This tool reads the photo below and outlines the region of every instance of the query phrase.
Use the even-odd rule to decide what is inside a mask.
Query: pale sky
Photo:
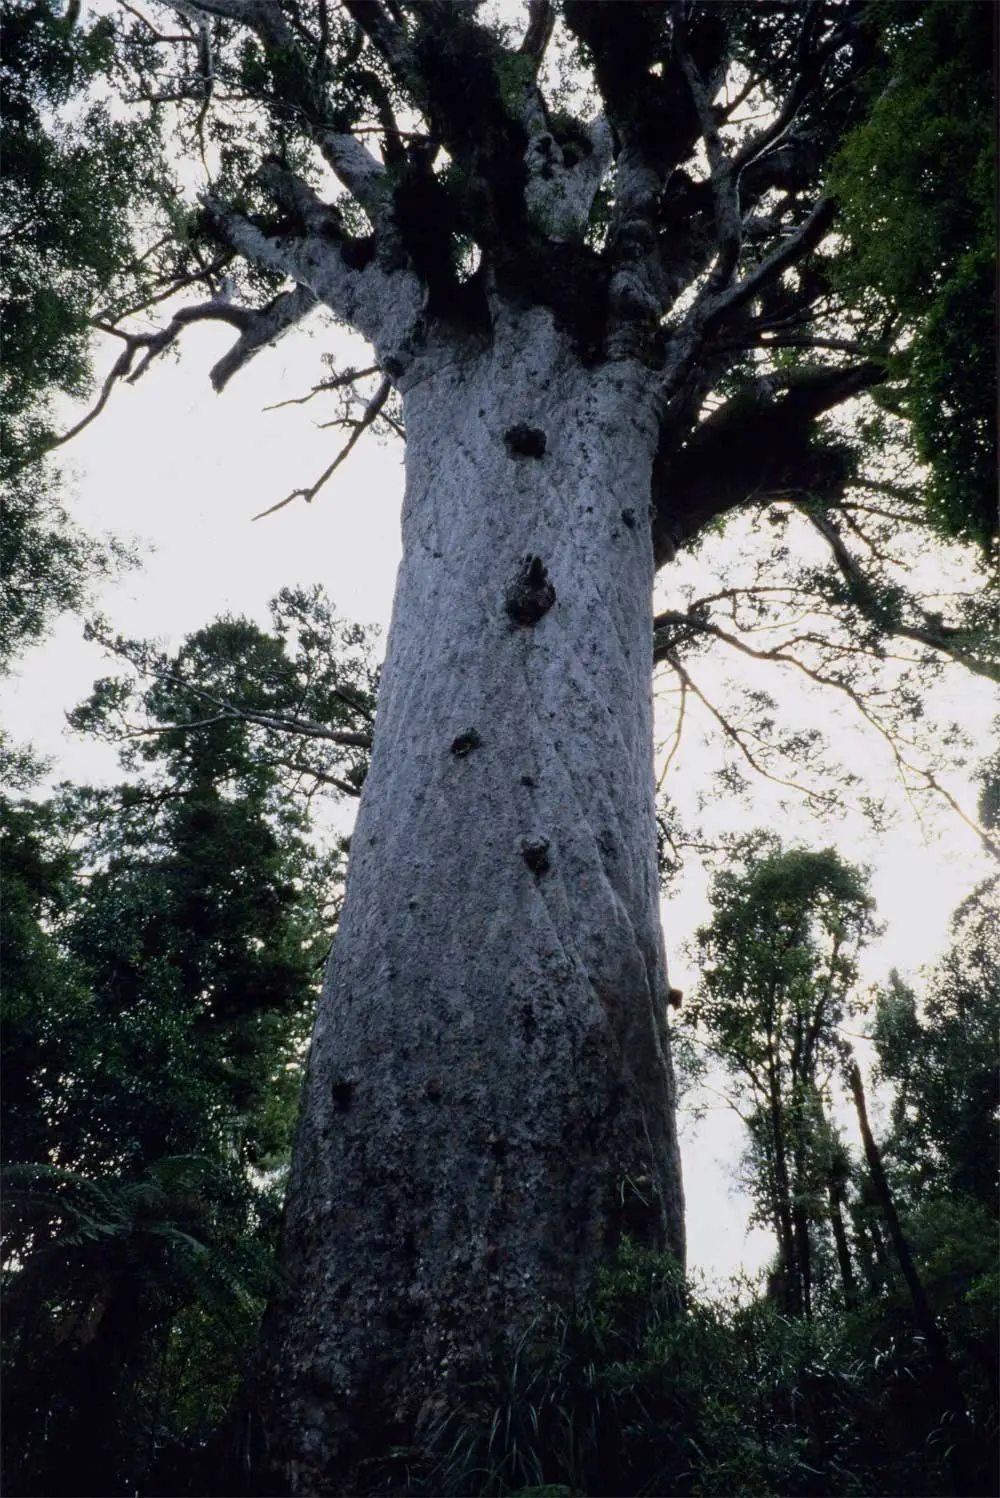
[[[343,440],[343,434],[316,428],[334,412],[323,400],[266,413],[264,405],[304,394],[324,373],[320,355],[337,347],[341,365],[366,363],[364,344],[319,321],[253,361],[220,398],[211,393],[207,372],[232,337],[231,330],[194,325],[184,335],[181,359],[164,358],[135,386],[118,388],[104,414],[61,455],[75,496],[69,506],[86,532],[136,537],[154,547],[142,570],[105,589],[97,605],[117,631],[177,646],[185,634],[227,611],[267,621],[267,601],[283,586],[320,582],[345,618],[387,626],[399,549],[399,514],[403,477],[401,444],[379,445],[368,436],[311,506],[298,500],[277,514],[252,524],[249,517],[319,476]],[[950,912],[984,873],[985,863],[971,834],[954,820],[938,822],[926,838],[911,817],[880,841],[850,817],[820,833],[793,820],[764,793],[752,813],[734,813],[748,827],[772,820],[787,841],[836,842],[845,857],[874,865],[873,889],[889,931],[869,956],[870,978],[885,977],[891,964],[912,972],[943,948]],[[79,619],[62,619],[48,642],[29,654],[15,676],[0,686],[3,723],[14,737],[58,758],[55,777],[82,781],[112,778],[116,768],[107,748],[67,734],[63,715],[87,694],[95,677],[114,670],[97,646],[82,641]],[[746,1231],[746,1202],[735,1194],[731,1179],[740,1151],[740,1128],[734,1115],[714,1110],[696,1132],[683,1131],[691,1264],[712,1276],[760,1266],[773,1252],[768,1234]],[[703,879],[692,877],[664,907],[664,923],[673,984],[689,991],[696,978],[682,945],[706,914]],[[992,697],[985,684],[969,678],[953,686],[955,715],[985,735]],[[665,786],[679,803],[697,792],[697,754],[691,748]],[[867,774],[880,781],[890,773],[883,752],[870,743],[860,750]],[[974,793],[957,776],[953,786],[974,806]],[[660,588],[670,599],[669,569]]]

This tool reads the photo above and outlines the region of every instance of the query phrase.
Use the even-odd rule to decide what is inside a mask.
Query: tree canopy
[[[399,304],[418,344],[435,327],[489,328],[491,300],[508,286],[548,307],[592,359],[613,355],[622,318],[665,401],[653,493],[659,562],[678,557],[673,596],[657,617],[656,660],[681,713],[705,697],[735,778],[753,767],[802,786],[817,808],[831,785],[819,733],[793,729],[772,704],[788,678],[832,689],[889,742],[909,794],[941,797],[955,734],[912,710],[930,682],[955,664],[997,680],[996,638],[992,98],[988,7],[972,4],[707,6],[633,5],[624,29],[615,6],[534,4],[517,13],[469,5],[250,7],[230,1],[183,10],[175,29],[155,7],[106,14],[89,27],[42,4],[13,8],[26,147],[6,156],[15,175],[63,270],[44,293],[59,302],[45,346],[56,387],[82,389],[85,327],[108,339],[97,409],[179,340],[192,321],[221,321],[239,336],[212,376],[218,387],[284,332],[327,311],[350,322],[364,300],[422,286],[418,322]],[[316,482],[287,496],[312,499],[366,430],[402,431],[391,368],[333,368],[315,383],[316,399],[341,398],[349,440]],[[58,110],[69,92],[89,125],[73,139],[89,185],[55,237],[39,203],[64,189],[66,138]],[[770,667],[758,701],[717,696],[698,666],[702,656]],[[6,567],[12,615],[29,618],[16,581],[53,569],[69,535],[63,523],[43,527],[44,550]],[[936,587],[915,566],[931,529],[978,543],[980,559],[953,551]],[[52,501],[44,487],[13,509],[7,544]],[[21,327],[41,283],[25,265],[13,290]],[[322,288],[307,269],[312,245],[340,269]],[[116,232],[97,241],[82,215],[97,208]],[[82,571],[64,566],[65,602]]]

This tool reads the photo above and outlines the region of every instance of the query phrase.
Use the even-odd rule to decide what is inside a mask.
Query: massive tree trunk
[[[552,1298],[580,1294],[621,1232],[683,1256],[682,1201],[665,1022],[666,975],[658,912],[652,760],[652,546],[648,497],[658,430],[646,370],[627,359],[588,369],[546,310],[504,310],[489,339],[459,336],[428,346],[403,378],[408,453],[404,542],[372,761],[352,846],[346,901],[312,1045],[288,1198],[281,1292],[269,1311],[256,1404],[276,1467],[295,1493],[335,1492],[370,1447],[407,1439],[496,1336],[518,1337]]]

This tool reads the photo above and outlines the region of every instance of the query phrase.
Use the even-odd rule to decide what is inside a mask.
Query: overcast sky
[[[153,547],[142,569],[105,590],[98,605],[117,631],[177,646],[184,635],[227,610],[267,622],[267,601],[283,586],[321,582],[343,615],[366,624],[388,625],[399,546],[399,511],[403,481],[401,444],[379,445],[368,437],[311,505],[299,501],[254,524],[249,517],[320,475],[344,437],[317,427],[335,413],[322,399],[268,413],[263,406],[304,394],[324,373],[320,355],[338,347],[340,365],[365,363],[364,345],[321,321],[258,358],[217,398],[210,389],[207,372],[232,337],[231,330],[194,326],[185,334],[181,359],[161,359],[136,387],[119,387],[102,417],[63,452],[63,466],[71,477],[72,511],[90,534],[115,533]],[[986,869],[973,836],[955,820],[938,822],[928,837],[909,815],[890,835],[876,840],[860,820],[845,819],[821,835],[822,844],[835,840],[846,857],[873,865],[875,894],[888,932],[869,957],[870,977],[884,977],[892,964],[912,972],[942,949],[950,912]],[[80,620],[67,617],[0,690],[4,724],[14,737],[58,758],[55,775],[84,782],[114,776],[114,760],[106,748],[66,734],[64,714],[86,695],[94,678],[113,669],[97,647],[82,640]],[[746,1202],[732,1195],[732,1175],[741,1145],[735,1116],[718,1109],[684,1143],[691,1262],[712,1275],[760,1265],[772,1252],[768,1234],[746,1231]],[[705,914],[704,881],[694,878],[665,907],[664,920],[672,983],[689,990],[696,978],[682,944]],[[991,692],[971,677],[950,688],[953,714],[981,733],[985,751]],[[732,815],[752,826],[771,821],[788,841],[816,839],[816,830],[797,823],[764,791],[752,815],[737,809]],[[680,805],[698,791],[697,754],[683,756],[665,786]],[[890,770],[885,752],[869,741],[858,750],[867,775],[888,785]],[[953,787],[974,805],[974,791],[957,776]],[[668,600],[672,584],[669,568],[661,585]],[[726,806],[711,814],[725,821]]]

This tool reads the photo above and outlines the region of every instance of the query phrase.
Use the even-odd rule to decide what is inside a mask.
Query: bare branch
[[[680,696],[671,746],[667,754],[657,780],[657,791],[661,790],[671,764],[680,748],[684,728],[689,687],[687,681],[681,680],[680,689]]]
[[[246,316],[238,341],[213,367],[210,373],[211,382],[216,392],[221,392],[232,377],[241,369],[263,348],[275,342],[303,320],[317,305],[316,295],[305,286],[299,285],[292,290],[280,293],[265,307]]]
[[[123,731],[117,737],[123,741],[178,732],[183,733],[217,725],[221,723],[242,722],[251,725],[294,734],[312,739],[320,739],[347,747],[371,748],[371,733],[346,730],[335,730],[305,719],[260,713],[223,702],[219,713],[199,719],[155,725]],[[165,673],[153,672],[159,679],[171,681],[194,690],[191,685]],[[198,691],[199,696],[211,695]]]
[[[823,794],[808,786],[771,773],[758,761],[743,735],[726,717],[697,685],[675,652],[670,648],[659,659],[668,663],[688,690],[699,700],[718,724],[727,740],[735,747],[753,770],[763,778],[803,795],[810,802],[830,808],[837,808],[841,803],[837,797]]]
[[[963,636],[963,631],[946,626],[939,618],[925,615],[921,624],[908,624],[903,621],[893,622],[890,627],[893,633],[941,652],[975,674],[1000,683],[1000,661],[992,661],[971,653],[955,642]],[[842,575],[848,585],[852,599],[862,612],[871,615],[870,604],[866,605],[873,595],[872,585],[844,542],[834,520],[827,514],[800,505],[802,512],[827,543]]]
[[[378,365],[374,365],[360,370],[349,369],[318,383],[305,395],[291,398],[264,406],[263,411],[273,411],[292,405],[306,404],[318,395],[354,384],[357,380],[379,373]]]
[[[879,719],[857,689],[843,677],[817,669],[789,650],[786,645],[760,650],[716,624],[700,611],[684,613],[665,611],[654,620],[654,662],[668,663],[683,682],[686,678],[676,651],[676,634],[670,633],[658,646],[655,642],[655,632],[677,627],[709,637],[754,660],[792,668],[818,687],[835,689],[847,698],[865,723],[878,734],[889,747],[902,784],[909,791],[914,776],[928,790],[940,796],[974,834],[992,856],[1000,857],[1000,846],[994,838],[966,813],[953,795],[942,785],[930,765],[916,763],[904,753],[904,740]],[[755,760],[739,733],[691,682],[692,689],[717,720],[728,738],[738,745],[752,767],[760,773],[768,775]],[[820,643],[816,638],[804,636],[803,640]],[[814,793],[805,788],[796,786],[811,797]],[[794,785],[788,781],[778,780],[782,784]]]
[[[365,431],[375,421],[392,388],[389,378],[383,378],[377,390],[368,403],[362,416],[355,424],[351,436],[329,466],[310,487],[296,489],[276,504],[251,517],[255,521],[277,512],[300,497],[310,503],[336,470],[347,458]]]
[[[53,450],[69,442],[93,422],[102,412],[117,381],[129,373],[136,349],[130,345],[123,350],[103,383],[98,399],[90,411],[67,431],[42,447],[32,449],[24,463],[33,461],[47,451]]]

